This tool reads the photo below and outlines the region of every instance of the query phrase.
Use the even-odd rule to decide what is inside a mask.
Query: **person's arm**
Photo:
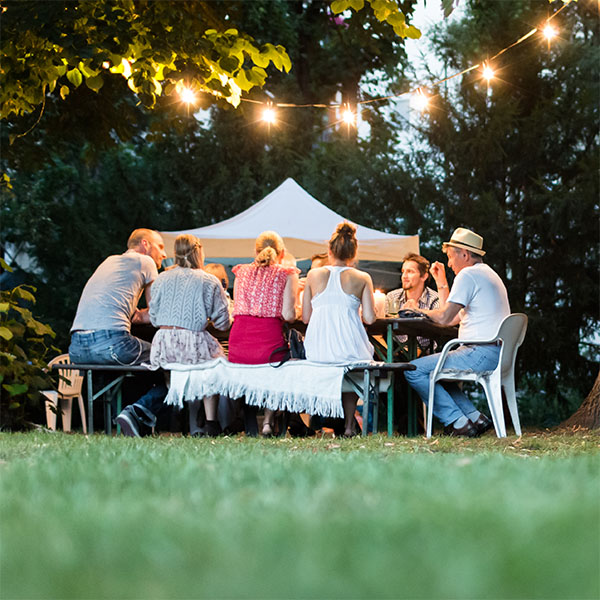
[[[449,295],[449,288],[444,265],[440,262],[436,261],[431,265],[430,272],[436,283],[440,303],[440,307],[444,307]]]
[[[151,321],[149,313],[149,308],[139,309],[141,308],[136,308],[131,320],[132,324],[151,324]],[[151,306],[150,305],[151,297],[151,293],[150,289],[153,282],[149,282],[144,289],[144,294],[146,302],[147,307]]]
[[[313,272],[309,272],[306,278],[303,292],[302,311],[302,321],[307,324],[309,321],[312,314],[312,299],[313,295],[312,288],[312,284],[314,277],[314,270]]]
[[[464,308],[463,305],[452,302],[446,302],[441,308],[432,310],[420,309],[414,309],[429,316],[433,321],[442,325],[450,326],[458,324],[460,321],[459,313],[462,308]]]
[[[231,325],[231,319],[227,297],[223,288],[220,282],[217,282],[214,286],[213,290],[212,307],[210,318],[215,328],[222,331],[229,329]]]
[[[373,286],[371,276],[364,272],[365,280],[365,284],[363,290],[361,299],[362,309],[362,319],[364,323],[369,324],[374,323],[376,319]]]
[[[298,282],[298,275],[295,273],[290,273],[287,278],[283,296],[282,316],[285,321],[292,322],[296,320],[296,301]]]

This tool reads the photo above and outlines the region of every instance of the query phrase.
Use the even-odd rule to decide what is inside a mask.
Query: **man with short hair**
[[[391,291],[386,296],[386,314],[392,314],[403,308],[405,303],[411,299],[416,301],[419,308],[432,310],[431,309],[439,308],[440,304],[438,292],[426,286],[429,276],[429,269],[430,265],[428,259],[414,253],[410,253],[404,259],[401,272],[401,281],[402,287]]]
[[[139,310],[137,306],[143,291],[148,305],[150,300],[150,288],[166,255],[162,237],[157,231],[146,229],[137,229],[132,232],[127,243],[127,250],[124,254],[110,256],[102,262],[85,285],[71,330],[71,343],[69,349],[70,360],[74,363],[135,365],[149,360],[151,344],[130,334],[132,322],[149,323],[148,308]]]
[[[459,228],[454,231],[450,241],[443,244],[443,250],[448,258],[448,265],[456,275],[452,288],[446,301],[440,308],[432,310],[420,309],[414,299],[407,303],[407,307],[422,312],[438,323],[445,325],[459,324],[459,339],[481,341],[494,338],[503,319],[511,313],[506,289],[500,277],[487,265],[483,263],[483,237],[465,228]],[[480,435],[492,427],[490,419],[475,408],[455,382],[436,383],[434,407],[434,415],[445,425],[445,434],[472,437]],[[464,345],[450,352],[444,366],[449,369],[483,371],[494,370],[498,364],[500,348],[497,344],[482,345]],[[433,354],[412,361],[417,370],[404,372],[407,381],[426,404],[428,400],[430,373],[434,370],[440,354]],[[445,283],[446,277],[444,267],[439,265],[436,279]]]
[[[401,272],[401,279],[402,287],[391,291],[386,296],[386,314],[395,314],[404,309],[409,300],[415,301],[418,308],[430,310],[440,308],[440,303],[444,303],[448,295],[448,287],[445,278],[437,282],[439,293],[426,285],[430,275],[430,263],[426,258],[414,253],[410,253],[404,259]],[[421,337],[417,337],[418,346],[423,350],[433,349],[432,340]],[[400,335],[395,337],[399,343],[405,343],[409,337],[405,335]],[[432,268],[432,275],[435,273]]]

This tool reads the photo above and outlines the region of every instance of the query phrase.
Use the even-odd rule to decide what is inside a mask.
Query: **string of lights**
[[[348,126],[356,126],[359,108],[362,105],[396,99],[405,96],[410,96],[410,107],[423,113],[429,108],[431,99],[424,86],[419,86],[415,89],[411,89],[400,93],[362,100],[356,103],[356,111],[351,107],[350,103],[312,103],[306,104],[284,103],[278,103],[271,100],[264,101],[247,98],[240,98],[240,101],[265,106],[260,119],[269,127],[277,122],[276,108],[312,108],[341,109],[341,121]],[[558,31],[551,22],[569,3],[565,2],[562,6],[546,19],[542,26],[533,28],[514,42],[498,52],[492,57],[442,79],[429,83],[428,87],[436,87],[446,82],[481,68],[481,78],[487,81],[488,89],[495,76],[493,63],[497,58],[509,50],[521,44],[535,34],[540,33],[547,41],[549,47],[552,40],[558,35]],[[197,99],[196,93],[186,87],[182,87],[180,91],[180,99],[184,104],[192,105],[196,103]],[[210,92],[214,95],[223,97],[217,92]]]

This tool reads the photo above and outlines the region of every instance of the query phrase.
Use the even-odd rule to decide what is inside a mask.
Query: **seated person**
[[[495,335],[503,319],[511,313],[506,287],[497,273],[483,262],[483,237],[465,228],[457,228],[449,241],[444,243],[442,247],[448,258],[448,266],[455,274],[453,286],[448,299],[440,309],[421,309],[412,301],[414,309],[424,312],[435,322],[444,325],[459,325],[458,338],[466,340],[489,340]],[[480,435],[492,427],[492,421],[485,415],[479,412],[455,382],[441,382],[436,384],[433,413],[444,425],[444,432],[449,435],[472,437]],[[495,370],[500,354],[500,346],[493,344],[471,345],[467,343],[448,353],[444,368],[461,370],[470,369],[477,372]],[[412,360],[417,370],[405,372],[405,378],[427,405],[429,397],[429,385],[431,372],[436,368],[439,358],[439,353]],[[445,269],[441,266],[440,280],[446,284]]]
[[[69,354],[71,362],[80,364],[137,365],[148,360],[150,352],[150,343],[131,335],[131,322],[149,322],[147,309],[138,310],[137,306],[143,292],[148,304],[151,298],[151,285],[158,275],[158,270],[166,257],[163,240],[158,232],[148,229],[135,229],[129,237],[126,253],[110,256],[103,261],[87,282],[81,295],[72,327]]]
[[[230,317],[225,293],[219,280],[202,269],[204,257],[201,243],[194,235],[182,234],[175,239],[175,266],[159,275],[153,285],[153,293],[149,308],[149,316],[153,325],[159,328],[152,341],[150,361],[154,368],[164,367],[170,363],[195,364],[225,355],[217,340],[206,331],[209,319],[217,329],[226,330],[230,325]],[[154,388],[134,404],[126,407],[115,419],[126,436],[140,437],[140,424],[153,427],[167,392],[166,386],[162,385]],[[218,395],[203,399],[207,421],[207,435],[217,435],[221,432],[217,419]],[[190,433],[194,434],[194,424],[198,411],[200,400],[190,402]]]
[[[363,323],[371,324],[376,320],[372,280],[369,275],[350,266],[355,260],[358,245],[355,226],[347,222],[339,224],[329,243],[329,265],[310,270],[307,277],[303,299],[303,320],[308,324],[305,340],[305,348],[307,360],[324,363],[347,363],[372,360],[374,349],[367,336]],[[343,393],[342,400],[344,415],[344,436],[351,436],[356,434],[353,428],[357,397],[355,393]],[[359,311],[362,306],[362,322]]]
[[[401,279],[402,287],[391,291],[386,296],[386,314],[394,315],[404,308],[407,302],[413,299],[417,304],[418,308],[431,310],[439,308],[445,301],[449,292],[445,277],[441,280],[440,269],[441,263],[435,263],[431,268],[431,274],[434,278],[439,292],[437,292],[426,285],[430,276],[430,264],[427,258],[411,253],[404,258]],[[423,350],[433,350],[432,339],[417,337],[418,346]],[[406,335],[394,336],[399,343],[405,344],[408,339]]]
[[[275,352],[286,345],[283,327],[285,321],[292,322],[296,319],[295,303],[297,295],[298,271],[296,267],[282,265],[286,252],[282,238],[274,231],[264,231],[255,241],[255,260],[249,264],[241,264],[234,267],[233,271],[236,277],[234,285],[234,320],[229,339],[229,359],[231,363],[250,364],[263,364],[283,359],[283,354]],[[245,405],[246,434],[253,436],[257,434],[256,406]],[[265,408],[262,433],[265,437],[273,434],[274,411]]]
[[[209,273],[215,276],[220,281],[225,292],[229,307],[231,312],[233,308],[233,302],[228,291],[229,285],[229,280],[226,269],[223,264],[217,263],[208,263],[204,265],[204,270]]]

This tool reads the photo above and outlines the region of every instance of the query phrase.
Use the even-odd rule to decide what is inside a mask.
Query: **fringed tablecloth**
[[[163,369],[171,371],[171,379],[169,392],[165,401],[169,404],[181,407],[184,400],[188,401],[219,393],[234,398],[245,396],[246,403],[275,410],[285,410],[334,417],[343,417],[341,395],[344,373],[354,365],[327,365],[314,363],[304,360],[286,362],[281,367],[275,368],[268,364],[262,365],[250,365],[231,363],[222,357],[199,365],[185,365],[177,364],[165,365]]]

